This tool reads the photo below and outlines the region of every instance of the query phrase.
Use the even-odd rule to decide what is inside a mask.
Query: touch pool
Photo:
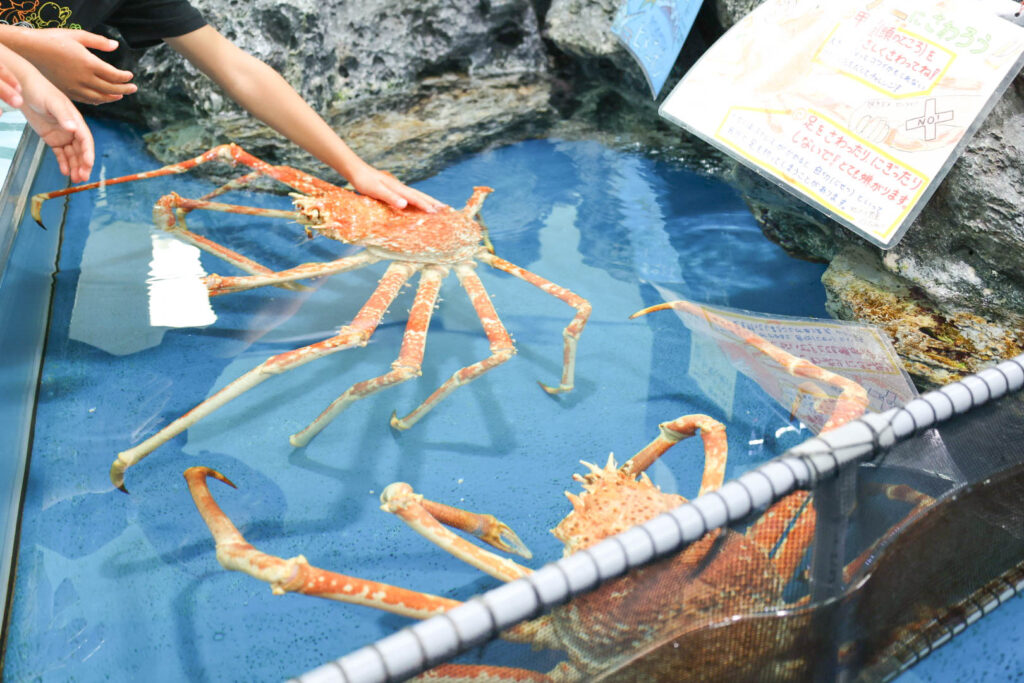
[[[284,679],[395,631],[408,621],[355,606],[331,604],[300,596],[273,596],[264,584],[217,566],[212,542],[189,497],[180,472],[199,463],[221,471],[239,486],[214,488],[218,501],[254,546],[285,558],[302,553],[318,566],[463,600],[497,583],[448,556],[378,509],[380,491],[392,481],[405,481],[436,500],[495,514],[517,531],[534,552],[533,567],[560,555],[560,545],[548,532],[569,509],[563,493],[582,459],[603,462],[611,450],[623,461],[652,438],[659,423],[687,412],[719,414],[729,427],[730,478],[809,435],[742,375],[724,403],[710,401],[687,372],[691,348],[673,316],[628,320],[630,313],[661,300],[651,281],[698,301],[778,314],[825,317],[820,265],[794,261],[764,239],[742,202],[729,188],[683,169],[608,149],[594,142],[525,142],[467,159],[417,186],[458,208],[476,183],[496,188],[481,212],[500,255],[590,299],[595,308],[579,345],[576,389],[559,397],[548,397],[536,384],[558,380],[563,330],[573,309],[522,282],[480,266],[481,277],[518,347],[518,356],[445,400],[409,432],[394,432],[387,418],[414,407],[454,371],[487,355],[487,341],[464,294],[450,277],[430,330],[422,377],[354,404],[305,448],[293,449],[286,440],[353,383],[382,373],[396,357],[412,293],[400,297],[367,348],[345,351],[266,382],[159,449],[126,474],[127,496],[111,488],[106,472],[115,453],[138,441],[270,355],[327,337],[350,319],[376,285],[382,267],[333,276],[300,293],[261,289],[206,300],[187,294],[201,262],[151,230],[153,201],[170,190],[194,198],[214,187],[190,176],[113,186],[71,198],[64,223],[20,529],[17,575],[6,635],[4,677],[10,680],[187,680]],[[347,247],[322,239],[307,241],[299,228],[284,221],[216,214],[190,217],[190,225],[274,268],[340,257]],[[108,178],[155,167],[134,129],[91,121],[101,155],[96,173]],[[694,495],[702,466],[699,446],[684,443],[651,471],[663,489]],[[287,208],[288,198],[259,194],[243,197],[247,204]],[[55,201],[43,211],[52,231],[61,221]],[[225,272],[228,267],[202,256],[204,272]]]

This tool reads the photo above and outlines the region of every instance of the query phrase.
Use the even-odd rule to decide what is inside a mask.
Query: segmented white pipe
[[[924,429],[1024,387],[1024,354],[908,402],[905,406],[879,414],[870,414],[798,445],[777,458],[698,498],[632,529],[548,565],[530,575],[487,592],[446,613],[420,622],[294,679],[301,683],[376,683],[405,680],[494,637],[498,632],[540,613],[656,557],[675,552],[712,530],[743,519],[755,509],[762,509],[796,489],[811,487],[817,479],[833,476],[839,468],[867,460],[879,449],[884,449]]]

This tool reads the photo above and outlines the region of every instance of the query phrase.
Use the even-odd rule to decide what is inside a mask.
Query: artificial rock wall
[[[214,27],[282,73],[365,160],[410,182],[428,176],[464,154],[537,136],[596,137],[612,145],[637,146],[722,177],[739,188],[767,235],[797,256],[830,262],[824,278],[831,312],[838,317],[877,323],[887,330],[909,371],[922,386],[942,383],[1024,350],[1024,77],[1018,77],[900,244],[888,253],[877,249],[701,143],[661,121],[637,65],[608,31],[620,0],[194,0]],[[186,158],[228,139],[271,161],[302,167],[334,181],[338,177],[272,131],[253,120],[166,47],[125,55],[123,65],[135,72],[140,93],[96,111],[142,122],[153,131],[146,139],[156,157],[169,162]],[[759,0],[716,0],[706,2],[666,90],[721,32],[758,4]]]

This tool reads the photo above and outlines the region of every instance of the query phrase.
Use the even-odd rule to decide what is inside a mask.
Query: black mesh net
[[[1017,592],[1024,579],[1024,460],[1019,444],[1024,436],[1024,396],[1020,391],[916,435],[865,463],[820,482],[811,494],[792,493],[753,519],[711,534],[678,553],[610,581],[540,617],[504,631],[502,641],[472,651],[423,675],[426,679],[523,680],[557,680],[881,680],[895,675]]]

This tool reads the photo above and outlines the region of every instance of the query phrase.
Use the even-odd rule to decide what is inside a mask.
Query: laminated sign
[[[883,249],[894,246],[962,151],[971,136],[1024,63],[1024,30],[975,0],[827,0],[766,0],[716,42],[673,90],[661,107],[661,115],[727,152]]]
[[[702,0],[625,0],[617,12],[611,29],[641,66],[653,96],[657,97],[667,78],[692,27]]]

